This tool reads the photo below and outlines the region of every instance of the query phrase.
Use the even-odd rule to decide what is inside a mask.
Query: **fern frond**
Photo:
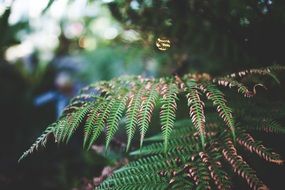
[[[147,175],[139,176],[141,175],[131,176],[127,176],[123,178],[120,178],[120,180],[115,180],[109,179],[111,180],[105,180],[103,184],[95,189],[98,190],[137,190],[141,189],[141,190],[145,189],[152,190],[165,190],[168,186],[168,182],[161,178],[155,174],[149,174],[151,175]]]
[[[200,94],[198,91],[198,87],[196,86],[188,86],[187,89],[188,94],[187,95],[188,105],[190,108],[190,109],[189,113],[193,123],[197,131],[199,132],[201,140],[203,146],[205,146],[205,122],[204,106],[205,106],[203,101],[200,98]]]
[[[224,160],[228,162],[232,170],[240,176],[245,179],[249,186],[253,189],[267,189],[267,187],[257,176],[254,171],[243,159],[238,153],[232,140],[228,132],[218,133],[221,128],[213,127],[209,127],[209,132],[214,133],[214,137],[207,138],[205,142],[207,146],[203,149],[199,144],[199,137],[195,137],[196,130],[184,124],[183,126],[174,128],[173,132],[169,139],[169,144],[167,154],[164,150],[164,139],[156,140],[157,142],[146,145],[130,154],[143,157],[129,163],[125,166],[117,170],[100,185],[97,189],[106,189],[109,187],[115,189],[123,187],[126,189],[141,189],[148,188],[147,183],[155,183],[155,188],[160,189],[175,189],[176,186],[180,189],[208,189],[212,188],[219,189],[231,189],[231,177],[226,173],[227,167],[223,167]],[[240,127],[236,128],[237,140],[244,139],[243,131]],[[179,123],[185,123],[192,124],[188,120]],[[242,147],[247,149],[247,145],[245,146],[241,143]],[[178,136],[183,132],[183,136]],[[151,175],[152,179],[147,178]],[[154,177],[156,182],[152,181]]]
[[[88,144],[87,149],[91,149],[90,148],[94,142],[99,136],[103,131],[105,126],[106,119],[107,119],[116,101],[115,99],[110,99],[112,100],[106,100],[107,104],[102,109],[99,113],[97,119],[96,117],[95,121],[91,136],[90,135],[90,140]]]
[[[163,96],[161,100],[161,104],[160,119],[161,123],[162,133],[164,139],[165,145],[165,150],[167,149],[168,141],[169,138],[174,125],[176,114],[177,105],[176,100],[179,98],[177,97],[178,91],[178,86],[177,88],[176,84],[171,84],[169,85],[164,85],[163,90],[162,88],[163,93]]]
[[[112,90],[112,85],[114,84],[107,81],[101,81],[97,83],[94,83],[82,89],[81,92],[82,93],[88,92],[93,90],[94,91],[99,92],[101,94],[105,94],[105,96],[111,95],[109,94]]]
[[[253,74],[264,75],[270,75],[273,73],[271,72],[285,70],[285,66],[277,65],[271,65],[273,66],[265,67],[266,68],[252,69],[244,70],[236,73],[232,73],[232,74],[226,76],[226,77],[231,78],[241,77],[244,76]]]
[[[264,132],[269,133],[273,133],[278,134],[280,133],[285,134],[285,128],[281,126],[281,124],[276,121],[275,121],[271,119],[264,119],[257,125],[253,126],[249,126],[249,129],[251,129]]]
[[[255,173],[256,173],[243,159],[242,157],[237,154],[237,151],[232,141],[229,137],[225,138],[224,147],[222,150],[222,152],[224,157],[228,162],[232,168],[234,172],[246,180],[247,184],[253,189],[268,189],[268,187],[257,177]]]
[[[242,133],[238,135],[237,142],[246,149],[251,152],[253,152],[257,154],[260,157],[264,159],[269,162],[271,162],[277,164],[281,164],[285,161],[281,160],[281,159],[280,155],[274,152],[267,148],[260,142],[255,141],[253,137],[250,134],[243,132]]]
[[[118,170],[110,178],[114,180],[119,180],[125,176],[147,175],[157,173],[163,178],[167,178],[170,185],[174,187],[179,185],[183,187],[182,189],[186,187],[184,181],[189,177],[192,179],[195,184],[196,188],[205,189],[209,189],[210,177],[211,173],[207,168],[201,159],[197,157],[200,151],[202,150],[201,147],[197,146],[198,139],[193,138],[190,134],[185,137],[176,139],[171,138],[169,141],[169,145],[167,155],[164,154],[164,143],[162,142],[157,143],[145,146],[139,150],[132,153],[134,155],[152,155],[154,156],[149,156],[134,162],[129,163],[128,165]],[[188,179],[187,181],[189,186],[194,187],[192,183]],[[188,127],[188,132],[193,131],[192,129]],[[184,186],[182,186],[182,180],[184,183]],[[177,129],[173,131],[175,133]]]
[[[238,82],[238,81],[233,79],[233,78],[224,77],[222,78],[215,78],[213,79],[213,83],[215,83],[219,85],[231,88],[231,87],[235,87],[239,90],[237,91],[242,94],[246,97],[251,97],[255,95],[255,92],[254,91],[250,91],[243,83]]]
[[[129,97],[125,97],[121,99],[118,99],[114,104],[111,111],[109,116],[107,119],[107,124],[106,141],[106,146],[107,148],[109,144],[113,137],[115,133],[118,129],[119,122],[122,117],[123,113],[124,109],[125,111],[126,102],[128,98]]]
[[[129,102],[126,114],[127,119],[126,124],[126,129],[128,138],[127,143],[127,150],[129,149],[130,145],[131,142],[135,133],[136,126],[138,125],[139,115],[138,109],[139,110],[140,110],[142,99],[143,94],[145,90],[144,86],[143,86],[137,91],[139,92],[134,93],[134,92],[130,95]]]
[[[220,160],[221,156],[218,151],[218,148],[215,147],[207,153],[203,152],[200,152],[199,155],[202,160],[207,166],[210,173],[210,175],[218,190],[223,190],[231,189],[231,183],[230,179],[228,175],[222,168],[222,166]]]
[[[196,189],[203,189],[207,190],[211,189],[210,184],[210,178],[211,180],[210,174],[205,164],[200,157],[197,156],[193,161],[185,165],[186,169],[187,176],[193,180],[196,186]]]
[[[157,85],[153,85],[150,90],[149,92],[148,90],[144,96],[145,97],[142,101],[141,106],[141,108],[139,112],[139,118],[138,122],[140,131],[140,145],[141,147],[146,133],[150,124],[152,113],[154,109],[159,96],[157,89]]]
[[[86,120],[86,122],[84,126],[84,134],[83,147],[86,148],[87,144],[90,139],[92,132],[95,126],[95,123],[102,110],[106,109],[107,103],[107,102],[96,101],[89,114]]]
[[[48,136],[54,132],[54,125],[56,124],[52,124],[46,128],[40,137],[37,138],[37,139],[31,146],[28,150],[26,150],[18,160],[18,162],[19,162],[23,159],[28,155],[30,154],[39,148],[39,146],[45,146],[45,145],[47,141]]]
[[[207,98],[213,102],[213,103],[217,108],[217,112],[218,112],[220,117],[223,119],[226,124],[230,129],[233,136],[233,139],[235,139],[235,126],[234,128],[235,123],[234,119],[232,115],[232,109],[226,105],[226,101],[224,97],[224,95],[217,87],[212,84],[207,83],[205,84],[200,86],[201,90],[205,93]]]
[[[180,180],[181,175],[177,176],[180,179],[176,179],[176,175],[176,174],[182,172],[184,168],[178,167],[181,162],[181,159],[184,159],[182,155],[176,155],[176,157],[170,156],[172,157],[167,157],[163,154],[164,155],[157,155],[149,157],[133,162],[122,168],[116,171],[116,172],[100,185],[98,189],[107,185],[109,186],[118,182],[122,183],[118,186],[124,185],[125,189],[131,188],[132,190],[135,184],[135,189],[144,189],[147,184],[154,182],[153,179],[157,180],[161,182],[161,184],[156,184],[159,185],[154,187],[159,190],[160,188],[165,189],[176,184],[176,180]],[[126,177],[127,179],[131,178],[135,180],[130,184],[128,184],[128,181],[125,181]],[[164,150],[164,145],[162,142],[160,149]],[[114,185],[114,189],[118,189],[116,185]],[[184,158],[187,160],[190,158]],[[150,176],[153,178],[147,178]],[[140,179],[143,178],[143,180]]]
[[[132,153],[139,155],[154,155],[152,156],[148,156],[137,161],[129,163],[128,165],[116,171],[110,178],[106,180],[103,184],[112,182],[117,181],[121,181],[127,176],[137,176],[141,178],[146,178],[144,177],[155,174],[162,179],[161,180],[165,179],[165,186],[163,186],[163,190],[167,187],[171,187],[171,189],[175,187],[181,187],[182,189],[186,187],[190,187],[194,188],[194,186],[199,189],[209,189],[210,185],[211,173],[208,168],[202,160],[198,155],[201,150],[201,147],[197,146],[197,139],[188,136],[183,138],[175,139],[170,138],[169,145],[167,155],[165,155],[164,148],[164,141],[146,146],[137,151]],[[138,179],[132,183],[137,184],[136,189],[143,189],[144,185],[140,185],[139,186],[140,182],[136,183]],[[133,186],[131,185],[126,185],[125,188]],[[193,130],[190,128],[188,128],[188,132]],[[193,183],[187,179],[190,177]],[[174,132],[179,129],[175,129]]]
[[[195,133],[197,133],[197,131],[193,126],[192,120],[190,119],[182,119],[184,120],[179,120],[174,123],[174,128],[176,129],[172,131],[171,139],[172,137],[172,139],[188,137],[196,137]],[[163,137],[161,133],[156,135],[155,135],[151,137],[144,139],[144,141],[149,142],[153,142],[162,141],[163,139]]]
[[[131,154],[142,156],[149,156],[162,155],[167,156],[168,161],[177,159],[177,154],[184,165],[191,162],[192,157],[202,152],[208,155],[208,161],[204,163],[201,157],[199,163],[195,162],[199,166],[200,161],[204,164],[213,166],[216,160],[212,162],[210,158],[212,154],[208,148],[218,138],[220,133],[225,130],[221,124],[217,121],[218,116],[214,118],[209,115],[205,116],[205,107],[202,95],[212,102],[218,113],[230,130],[226,130],[226,133],[232,133],[235,141],[235,121],[232,115],[232,109],[228,107],[223,92],[214,84],[215,80],[209,74],[188,74],[180,78],[176,76],[157,79],[150,79],[139,76],[129,76],[113,79],[109,81],[103,81],[92,84],[82,89],[81,94],[75,97],[65,109],[63,114],[58,121],[54,123],[52,132],[45,132],[28,151],[24,152],[24,157],[39,146],[44,144],[41,139],[45,139],[46,133],[53,133],[55,137],[55,141],[60,143],[64,141],[68,142],[71,137],[80,125],[84,128],[84,137],[83,144],[84,148],[89,149],[102,132],[106,132],[106,145],[108,146],[118,129],[120,122],[125,114],[124,121],[124,125],[127,132],[127,151],[130,146],[138,126],[140,133],[140,140],[141,150]],[[262,69],[244,71],[239,74],[222,78],[215,78],[217,83],[226,86],[235,86],[243,94],[247,96],[254,95],[256,85],[251,92],[243,83],[238,81],[235,77],[261,73],[262,74],[271,75],[273,72],[284,68],[280,66],[275,66]],[[188,179],[187,175],[179,165],[174,165],[166,171],[167,187],[180,187]],[[160,107],[160,112],[159,116],[162,132],[158,135],[149,139],[148,143],[154,143],[150,145],[142,147],[142,143],[150,125],[154,109]],[[177,105],[179,95],[186,96],[190,114],[190,119],[181,125],[186,127],[181,127],[175,125]],[[210,181],[206,181],[211,185],[211,180],[217,180],[216,186],[219,186],[223,178],[221,178],[222,173],[216,168],[204,168]],[[256,127],[256,129],[271,132],[283,132],[285,130],[275,123],[270,123],[266,126]],[[258,149],[256,143],[251,145],[247,144],[245,148],[248,146],[255,146],[256,152],[260,154],[264,154],[263,158],[273,160],[273,155]],[[196,186],[201,183],[195,183],[192,178],[187,186]],[[245,145],[246,140],[240,138],[240,143]],[[174,171],[180,175],[174,175],[170,174]],[[201,184],[206,188],[208,184]],[[161,163],[161,166],[167,166]]]
[[[76,96],[72,99],[71,100],[71,104],[82,102],[82,103],[87,102],[91,102],[97,99],[98,97],[98,95],[90,94],[80,94]]]
[[[61,116],[61,118],[64,117],[70,113],[74,112],[81,108],[83,106],[84,102],[82,101],[76,101],[72,102],[71,100],[71,103],[67,106],[65,107]]]
[[[63,141],[63,137],[65,133],[64,134],[66,126],[68,126],[67,119],[67,117],[63,117],[61,118],[56,122],[54,124],[54,130],[55,142],[57,143],[61,143]]]
[[[194,151],[198,147],[199,147],[198,143],[199,141],[193,136],[189,135],[189,137],[183,137],[175,139],[169,141],[167,149],[167,153],[173,153],[178,154],[181,152],[185,153],[186,152],[190,153]],[[158,143],[153,143],[150,145],[143,147],[140,149],[136,151],[134,151],[129,155],[146,155],[161,154],[165,153],[165,149],[161,149],[162,143],[160,142]],[[182,144],[187,144],[188,143],[190,144],[186,147],[178,146]]]
[[[84,119],[85,119],[87,115],[94,105],[94,104],[90,103],[92,104],[87,104],[80,109],[75,112],[68,115],[67,116],[67,120],[69,127],[66,127],[64,131],[63,132],[63,139],[59,139],[60,141],[64,141],[69,142],[70,137],[71,137],[80,124],[81,123],[82,123]]]

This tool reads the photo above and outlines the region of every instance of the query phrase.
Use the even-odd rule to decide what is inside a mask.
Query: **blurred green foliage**
[[[179,1],[167,0],[156,1],[152,0],[143,0],[122,1],[113,1],[108,4],[113,16],[121,22],[127,28],[132,28],[143,33],[152,43],[157,37],[165,36],[171,40],[173,45],[168,53],[178,64],[183,54],[187,55],[188,70],[195,68],[208,70],[219,73],[230,70],[236,70],[242,67],[250,67],[260,65],[269,65],[273,63],[284,64],[284,56],[283,52],[285,39],[284,34],[285,30],[284,11],[285,3],[281,0],[259,0],[255,1],[221,0],[183,0]]]

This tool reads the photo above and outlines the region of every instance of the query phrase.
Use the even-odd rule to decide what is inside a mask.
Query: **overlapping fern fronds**
[[[230,130],[234,139],[236,135],[235,128],[235,121],[233,116],[232,109],[228,106],[223,92],[219,89],[218,85],[227,86],[231,87],[235,85],[242,94],[247,97],[253,96],[257,92],[249,90],[245,84],[241,82],[238,78],[246,75],[257,74],[275,76],[274,72],[285,68],[285,67],[276,65],[265,68],[248,70],[222,77],[213,78],[207,74],[188,74],[180,78],[179,76],[160,78],[161,79],[144,78],[140,76],[123,77],[107,81],[103,81],[92,84],[83,89],[79,95],[73,99],[65,109],[63,114],[60,119],[46,129],[43,135],[21,156],[20,160],[25,157],[40,145],[44,145],[46,140],[46,135],[53,134],[56,142],[68,142],[80,125],[84,128],[84,148],[89,149],[99,136],[105,132],[107,147],[119,128],[119,124],[124,117],[127,136],[127,150],[130,146],[136,131],[140,132],[140,139],[141,145],[148,130],[153,112],[155,108],[160,109],[160,118],[165,150],[168,150],[169,139],[173,131],[176,114],[178,95],[185,95],[188,100],[189,111],[195,130],[200,135],[200,140],[197,144],[197,146],[205,147],[208,132],[204,110],[204,103],[203,98],[210,100],[216,108],[218,113]]]
[[[169,140],[169,149],[166,155],[164,151],[163,135],[159,135],[152,138],[147,139],[150,145],[145,146],[138,150],[130,154],[141,157],[116,171],[99,186],[95,189],[101,190],[130,189],[224,189],[232,189],[231,182],[231,174],[225,165],[229,165],[231,170],[246,181],[249,186],[253,189],[268,189],[266,185],[259,178],[254,170],[238,152],[237,148],[243,148],[258,155],[265,160],[280,165],[283,161],[278,154],[273,152],[254,139],[250,134],[245,132],[242,126],[236,127],[237,140],[238,144],[234,143],[228,132],[221,133],[222,128],[220,123],[208,126],[207,137],[205,143],[207,145],[204,149],[199,143],[199,134],[193,127],[190,120],[184,120],[182,126],[175,126],[173,133]]]

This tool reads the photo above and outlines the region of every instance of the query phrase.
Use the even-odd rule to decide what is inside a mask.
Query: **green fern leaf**
[[[64,128],[67,129],[62,133],[64,133],[63,138],[66,142],[69,142],[70,138],[78,127],[84,120],[86,116],[92,108],[94,104],[91,103],[84,106],[84,107],[77,111],[67,116],[68,118],[67,122],[68,121],[69,126],[68,128]]]
[[[178,99],[177,95],[178,93],[178,89],[176,85],[175,84],[171,84],[169,85],[164,85],[163,89],[162,90],[164,93],[162,98],[161,101],[162,107],[161,105],[160,117],[163,139],[164,137],[165,149],[166,151],[168,144],[168,140],[170,136],[174,125],[177,106],[176,101]]]
[[[201,85],[201,89],[203,90],[206,95],[207,98],[212,101],[215,106],[217,106],[217,110],[219,114],[220,117],[224,120],[226,124],[230,129],[232,133],[234,139],[236,138],[234,125],[235,125],[234,119],[232,115],[232,110],[226,105],[226,101],[224,97],[224,94],[215,86],[211,84],[208,83],[204,85]]]
[[[109,179],[111,180],[106,180],[102,185],[94,189],[99,190],[163,190],[167,189],[168,185],[168,183],[157,175],[155,174],[149,174],[151,175],[147,175],[139,176],[141,175],[133,176],[129,175],[124,177],[119,180],[115,180]]]
[[[123,97],[125,98],[119,99],[114,103],[114,104],[111,111],[109,116],[107,119],[107,124],[106,141],[106,147],[108,147],[110,142],[113,137],[115,133],[118,129],[119,122],[122,116],[126,105],[127,97]]]
[[[135,133],[135,130],[138,123],[138,116],[139,116],[138,112],[140,109],[143,93],[145,89],[144,87],[140,87],[140,88],[136,93],[132,92],[132,93],[130,96],[130,98],[126,114],[127,119],[126,122],[126,127],[128,139],[127,142],[127,152],[128,150],[131,142]]]
[[[97,139],[104,129],[106,120],[108,117],[116,101],[115,99],[111,99],[111,100],[106,99],[107,104],[103,106],[101,110],[98,115],[98,116],[95,120],[94,126],[92,132],[89,143],[88,144],[87,149],[91,149],[90,148],[95,141]]]
[[[192,86],[187,88],[188,95],[187,93],[188,106],[190,107],[190,111],[189,113],[193,123],[197,131],[199,132],[201,140],[203,146],[205,146],[205,124],[204,105],[205,107],[203,100],[202,102],[200,98],[200,94],[198,91],[197,86]]]
[[[165,154],[164,147],[164,138],[158,142],[147,145],[130,154],[143,157],[135,161],[130,162],[125,166],[117,170],[100,185],[97,189],[118,189],[122,188],[127,189],[141,189],[154,187],[157,189],[175,189],[176,187],[179,189],[208,189],[212,188],[219,189],[232,189],[231,184],[231,180],[226,171],[227,166],[223,168],[224,160],[228,162],[233,171],[246,180],[246,181],[252,189],[267,188],[265,184],[256,176],[255,172],[243,159],[237,152],[236,147],[233,143],[228,132],[220,133],[214,131],[220,132],[221,128],[211,127],[207,130],[216,134],[211,138],[207,138],[206,142],[207,146],[203,149],[198,144],[199,138],[194,137],[195,130],[186,125],[180,127],[174,128],[173,133],[169,139],[169,146],[167,154]],[[237,139],[244,139],[242,128],[236,128],[237,134]],[[155,186],[146,186],[154,182]],[[186,124],[186,121],[181,122]],[[182,137],[178,135],[183,134]],[[242,143],[240,144],[244,147]]]
[[[184,153],[188,152],[189,153],[193,152],[198,147],[198,140],[193,135],[192,137],[187,135],[186,137],[182,138],[182,137],[175,139],[172,140],[168,142],[167,153],[172,153],[179,154],[181,150]],[[165,148],[163,149],[161,148],[161,144],[163,143],[158,142],[160,143],[153,143],[150,145],[143,147],[136,151],[131,152],[130,156],[131,155],[139,155],[141,156],[157,154],[161,154],[165,153]],[[186,147],[176,148],[181,144],[185,144],[189,143],[190,144]]]
[[[141,147],[146,133],[150,124],[152,113],[156,104],[156,102],[158,99],[159,95],[157,91],[157,85],[153,85],[150,90],[149,92],[148,90],[144,96],[145,97],[146,97],[142,102],[140,111],[139,112],[139,118],[138,122],[140,131],[140,137],[141,135],[140,141],[140,145]]]
[[[175,130],[172,131],[172,139],[180,138],[185,137],[195,136],[196,129],[193,126],[192,120],[190,119],[183,119],[175,122],[174,125]],[[149,142],[153,142],[162,141],[163,139],[163,137],[161,133],[156,135],[155,135],[151,137],[144,139],[144,141]]]
[[[106,109],[107,103],[105,101],[101,101],[103,102],[97,100],[97,101],[94,106],[90,112],[89,116],[88,117],[84,126],[84,134],[83,147],[86,148],[87,144],[90,139],[92,133],[95,126],[94,126],[97,119],[99,115],[102,110]]]
[[[61,118],[56,122],[54,124],[55,127],[54,128],[55,142],[59,143],[63,141],[64,131],[65,131],[65,127],[68,126],[67,119],[67,117],[66,116]]]

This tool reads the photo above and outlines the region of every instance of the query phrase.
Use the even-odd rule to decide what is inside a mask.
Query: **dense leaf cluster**
[[[227,173],[221,163],[225,161],[229,164],[233,171],[246,180],[250,187],[254,189],[266,189],[266,185],[256,176],[254,171],[237,152],[236,144],[256,154],[267,161],[279,164],[283,162],[278,154],[272,152],[255,140],[252,136],[237,125],[233,116],[233,110],[228,105],[224,95],[219,86],[234,87],[247,98],[256,95],[256,86],[264,86],[257,82],[251,91],[241,79],[246,76],[257,75],[267,75],[276,79],[274,72],[285,68],[277,65],[264,68],[247,70],[222,77],[212,77],[207,74],[188,74],[181,77],[177,76],[156,79],[137,76],[116,78],[110,81],[103,81],[92,84],[82,89],[81,93],[73,99],[65,109],[63,114],[55,123],[51,124],[29,149],[23,154],[20,160],[36,149],[41,145],[45,145],[48,136],[52,134],[57,143],[67,142],[79,127],[84,127],[84,138],[83,142],[84,148],[88,149],[93,145],[100,135],[105,134],[107,148],[122,124],[125,128],[127,136],[127,151],[131,145],[135,134],[139,130],[141,150],[132,154],[139,154],[145,157],[121,169],[99,187],[99,189],[145,189],[186,188],[209,189],[214,186],[220,189],[230,189],[230,180]],[[161,137],[155,138],[164,141],[152,143],[146,147],[142,145],[150,124],[155,108],[160,110],[159,114],[161,129]],[[187,98],[189,117],[191,121],[178,128],[175,126],[177,105],[179,97]],[[215,117],[214,121],[208,120],[205,113],[205,99],[211,103],[224,123],[217,122],[219,117]],[[265,125],[252,128],[269,132],[285,132],[276,122],[271,121]],[[214,123],[209,126],[209,122]]]

